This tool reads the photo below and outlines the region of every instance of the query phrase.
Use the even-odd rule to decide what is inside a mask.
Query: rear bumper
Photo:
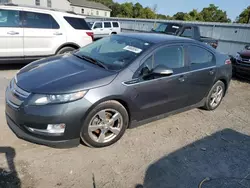
[[[42,139],[28,134],[24,131],[17,125],[12,121],[10,117],[6,114],[6,120],[9,127],[16,135],[17,137],[25,140],[28,141],[35,143],[44,145],[56,148],[70,148],[78,146],[80,142],[80,140],[79,138],[75,139],[67,140],[54,141]]]

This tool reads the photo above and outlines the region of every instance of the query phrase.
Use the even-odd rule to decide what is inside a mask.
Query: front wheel
[[[207,97],[206,102],[204,106],[204,109],[211,111],[211,110],[215,110],[220,104],[224,96],[225,92],[225,84],[221,81],[217,81],[213,86],[209,93]]]
[[[122,137],[126,130],[128,126],[129,119],[128,114],[125,108],[119,102],[115,101],[108,101],[101,103],[98,105],[92,110],[90,112],[87,116],[83,124],[83,125],[80,136],[83,142],[87,145],[91,147],[105,147],[113,144],[119,140]]]

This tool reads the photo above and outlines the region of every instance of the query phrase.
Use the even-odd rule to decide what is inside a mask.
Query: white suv
[[[7,5],[0,5],[0,63],[10,63],[29,62],[44,57],[69,52],[91,43],[93,40],[93,33],[90,29],[83,16],[81,16],[71,13],[60,11],[56,11],[52,9],[46,9],[30,7]]]
[[[96,39],[111,35],[112,34],[117,34],[121,33],[121,27],[119,22],[115,21],[98,21],[94,22],[88,22],[88,23],[92,30],[94,34],[94,38]]]

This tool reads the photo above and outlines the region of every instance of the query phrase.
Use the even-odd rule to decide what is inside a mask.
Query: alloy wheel
[[[88,127],[88,133],[91,139],[96,142],[99,143],[106,143],[111,141],[117,137],[121,131],[123,126],[123,119],[121,114],[117,111],[113,109],[104,109],[95,114],[91,120]]]
[[[223,87],[219,85],[216,87],[214,88],[216,89],[214,89],[210,98],[210,104],[213,108],[217,107],[220,103],[223,97]]]

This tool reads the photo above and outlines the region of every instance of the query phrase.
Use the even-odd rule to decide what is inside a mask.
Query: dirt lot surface
[[[19,139],[11,132],[6,123],[4,109],[4,96],[5,86],[21,66],[10,66],[0,69],[0,187],[46,188],[56,187],[61,188],[69,188],[73,187],[80,188],[138,188],[143,186],[147,188],[172,187],[188,188],[197,187],[202,180],[209,176],[210,181],[204,182],[201,188],[222,188],[227,187],[240,188],[250,187],[250,87],[250,83],[236,80],[232,81],[229,92],[218,109],[212,112],[196,109],[163,119],[135,129],[128,130],[122,139],[116,144],[110,147],[101,149],[92,149],[82,145],[72,149],[55,149],[30,143]]]

